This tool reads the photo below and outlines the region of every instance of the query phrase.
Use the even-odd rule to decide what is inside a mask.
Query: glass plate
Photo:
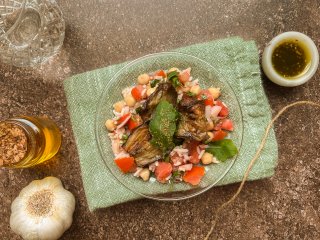
[[[236,160],[237,156],[222,163],[205,166],[207,172],[198,186],[194,186],[184,183],[176,183],[162,184],[156,181],[145,182],[131,174],[123,174],[118,168],[114,162],[114,156],[111,147],[111,142],[107,134],[108,133],[105,127],[105,120],[113,118],[112,105],[123,98],[121,92],[124,88],[136,84],[138,76],[143,73],[153,72],[160,69],[169,69],[173,67],[184,69],[191,67],[191,76],[195,79],[199,79],[201,88],[216,87],[221,88],[222,94],[221,99],[229,107],[230,113],[230,117],[234,123],[234,131],[228,135],[232,139],[239,150],[242,142],[243,126],[241,108],[232,88],[228,83],[224,75],[208,63],[196,57],[190,55],[174,52],[164,52],[145,56],[135,60],[128,64],[116,73],[113,78],[108,81],[104,90],[100,97],[97,109],[95,126],[96,140],[103,160],[107,167],[117,180],[130,190],[144,197],[160,200],[179,200],[189,198],[197,195],[209,189],[218,183],[229,171]]]

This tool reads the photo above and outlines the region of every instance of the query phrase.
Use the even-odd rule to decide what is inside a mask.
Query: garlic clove
[[[47,177],[41,180],[35,180],[37,185],[38,185],[39,189],[53,189],[57,187],[60,188],[62,187],[62,183],[59,178],[48,176],[50,177]]]
[[[75,199],[73,195],[68,191],[63,189],[59,189],[61,190],[55,191],[55,197],[56,195],[55,201],[56,211],[59,212],[60,215],[64,222],[65,228],[67,229],[71,226],[72,222],[72,218],[68,217],[71,215],[72,215],[75,209]]]
[[[61,220],[56,214],[52,215],[52,216],[44,218],[38,226],[37,233],[38,231],[38,239],[52,240],[56,240],[60,238],[64,232],[65,231],[64,228],[63,222],[61,222]]]
[[[30,183],[27,187],[27,188],[22,189],[20,193],[19,194],[20,197],[28,198],[36,192],[45,189],[52,189],[56,187],[62,187],[62,183],[61,182],[58,178],[52,177],[47,177],[41,180],[35,180]]]
[[[21,198],[25,199],[25,202],[29,197],[29,196],[33,195],[35,192],[39,191],[38,186],[34,184],[33,183],[32,181],[32,185],[30,185],[31,183],[28,185],[28,188],[24,188],[20,191],[19,196]]]
[[[25,240],[38,239],[38,231],[36,225],[36,220],[34,219],[30,219],[28,215],[23,211],[19,211],[21,212],[16,212],[10,216],[10,227]],[[24,229],[28,229],[28,232],[24,231]]]

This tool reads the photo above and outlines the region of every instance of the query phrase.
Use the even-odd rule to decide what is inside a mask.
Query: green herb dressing
[[[272,64],[277,73],[285,78],[294,80],[294,79],[299,77],[305,73],[309,69],[311,60],[310,52],[309,51],[304,44],[304,43],[296,39],[289,39],[291,40],[286,40],[278,45],[274,50],[272,54]]]

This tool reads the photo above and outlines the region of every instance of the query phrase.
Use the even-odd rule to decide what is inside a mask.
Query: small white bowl
[[[304,34],[297,32],[292,31],[290,32],[286,32],[279,35],[274,38],[269,42],[264,51],[262,57],[262,67],[264,72],[270,80],[277,84],[281,86],[290,87],[301,85],[305,83],[310,80],[317,70],[319,62],[319,53],[316,46],[313,41],[309,37]],[[311,57],[311,61],[309,69],[302,75],[298,77],[293,79],[289,79],[285,78],[276,72],[272,64],[272,54],[275,48],[280,43],[286,40],[291,40],[296,39],[304,43],[305,47],[307,48],[310,53]]]

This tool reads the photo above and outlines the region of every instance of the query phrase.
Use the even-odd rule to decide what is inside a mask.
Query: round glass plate
[[[123,174],[118,168],[114,161],[114,156],[111,147],[111,142],[108,136],[108,133],[105,127],[105,120],[113,118],[112,105],[123,98],[121,92],[124,88],[136,84],[138,76],[143,73],[153,72],[160,69],[169,69],[173,67],[184,69],[191,67],[191,76],[195,79],[199,79],[201,88],[216,87],[221,88],[222,94],[221,99],[229,107],[230,113],[230,118],[234,123],[234,131],[228,135],[232,139],[239,150],[242,142],[243,126],[241,109],[235,94],[223,74],[208,63],[196,57],[190,55],[174,52],[164,52],[145,56],[135,60],[128,64],[116,73],[113,78],[108,81],[99,101],[96,116],[96,140],[103,160],[107,167],[117,180],[130,190],[144,197],[160,200],[179,200],[189,198],[197,195],[209,189],[218,183],[229,171],[236,160],[237,156],[222,163],[217,164],[213,164],[206,166],[206,173],[202,180],[198,186],[194,186],[184,183],[172,183],[162,184],[156,181],[145,182],[131,174]]]

